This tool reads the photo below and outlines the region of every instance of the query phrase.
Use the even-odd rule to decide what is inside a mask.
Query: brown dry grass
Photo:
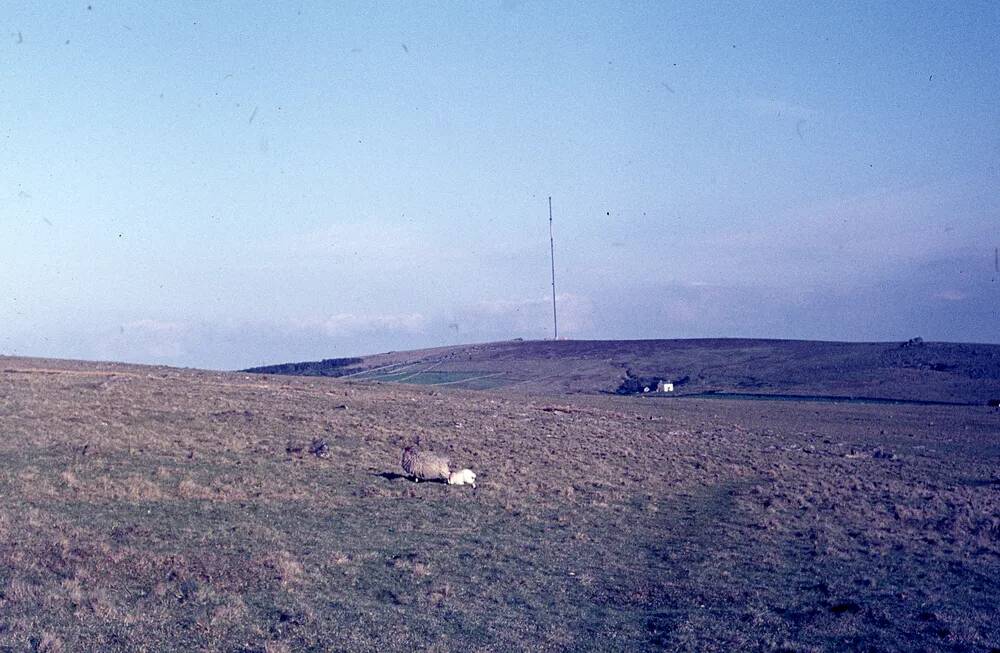
[[[994,597],[1000,594],[1000,448],[997,415],[984,409],[605,398],[519,398],[418,388],[96,364],[0,359],[0,391],[0,650],[441,650],[844,649],[988,650],[1000,644]],[[478,473],[478,490],[399,479],[399,451],[414,437]],[[330,456],[322,460],[307,453],[314,438],[327,440]]]

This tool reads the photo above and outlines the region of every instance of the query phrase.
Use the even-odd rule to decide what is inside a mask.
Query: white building
[[[674,386],[672,382],[661,381],[658,382],[656,390],[658,392],[674,392]]]

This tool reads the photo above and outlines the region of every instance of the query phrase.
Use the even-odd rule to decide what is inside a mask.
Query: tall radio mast
[[[554,245],[553,230],[552,207],[552,199],[550,195],[548,199],[549,209],[550,243],[551,266],[552,288],[553,320],[554,336],[554,340],[558,340],[558,332],[556,306],[555,274],[554,259]]]

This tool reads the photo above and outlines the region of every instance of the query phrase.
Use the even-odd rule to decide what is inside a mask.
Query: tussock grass
[[[988,649],[999,644],[994,597],[1000,594],[1000,522],[995,415],[974,409],[714,402],[646,402],[609,397],[537,399],[304,379],[19,360],[16,373],[0,374],[0,648],[15,650],[226,651],[369,650],[827,650],[834,648]],[[399,450],[414,437],[478,473],[478,490],[407,481],[398,475]],[[309,455],[309,444],[318,437],[329,443],[327,459]]]

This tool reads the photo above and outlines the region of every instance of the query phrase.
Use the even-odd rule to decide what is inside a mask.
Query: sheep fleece
[[[401,465],[406,473],[418,479],[425,480],[447,480],[450,475],[450,462],[448,458],[430,452],[422,451],[413,447],[407,447],[403,452]]]

